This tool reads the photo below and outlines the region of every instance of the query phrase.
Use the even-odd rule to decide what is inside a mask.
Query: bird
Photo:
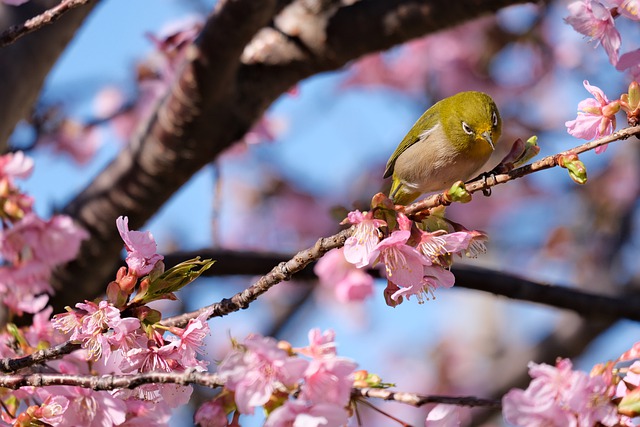
[[[456,181],[466,181],[487,171],[485,166],[495,149],[502,130],[502,122],[497,106],[490,96],[482,92],[466,91],[440,100],[424,112],[405,136],[387,162],[384,178],[393,177],[389,196],[396,205],[408,205],[422,194],[449,189]]]

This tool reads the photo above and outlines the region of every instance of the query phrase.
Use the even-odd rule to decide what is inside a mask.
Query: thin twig
[[[13,25],[0,34],[0,48],[13,43],[24,35],[28,34],[56,21],[67,12],[77,7],[81,6],[90,2],[92,0],[62,0],[59,4],[28,20],[21,24]]]
[[[38,351],[26,356],[17,358],[6,358],[0,359],[0,372],[7,373],[15,372],[21,369],[50,360],[54,360],[81,348],[82,345],[68,341],[59,345]]]
[[[84,387],[97,391],[105,391],[119,389],[132,389],[145,384],[178,384],[182,385],[195,384],[211,388],[221,387],[223,383],[216,374],[191,370],[180,373],[170,372],[149,372],[132,375],[105,375],[101,376],[61,374],[55,373],[38,373],[22,375],[6,375],[0,376],[0,387],[15,389],[26,386],[39,387],[59,385]]]
[[[224,382],[215,374],[190,370],[181,373],[169,372],[149,372],[131,375],[105,375],[101,376],[61,374],[55,373],[39,373],[20,375],[8,375],[0,376],[0,387],[11,389],[17,389],[21,387],[74,386],[90,389],[96,391],[108,391],[118,389],[132,389],[147,384],[175,384],[184,385],[195,384],[210,388],[216,388],[224,386]],[[475,407],[479,406],[493,408],[501,408],[500,400],[479,398],[472,396],[454,396],[422,395],[414,393],[393,391],[387,389],[365,388],[361,389],[353,388],[351,394],[353,398],[375,398],[402,403],[418,407],[431,403],[441,403]]]
[[[248,308],[249,304],[255,300],[273,286],[280,282],[290,280],[291,276],[305,268],[308,264],[319,259],[327,252],[332,249],[342,247],[347,238],[351,235],[353,229],[349,228],[329,237],[319,239],[313,247],[300,251],[291,259],[278,265],[248,288],[232,297],[202,308],[196,311],[164,319],[161,324],[168,327],[174,326],[183,327],[187,324],[189,320],[195,318],[205,311],[212,310],[210,317],[220,317],[239,310]]]
[[[403,403],[418,407],[428,404],[433,403],[451,404],[463,406],[496,408],[497,409],[501,408],[501,404],[500,400],[494,399],[487,399],[470,396],[461,396],[457,397],[453,396],[423,395],[413,393],[393,391],[388,389],[368,388],[356,389],[355,387],[352,391],[352,397],[358,397],[377,398],[389,401],[394,401]]]

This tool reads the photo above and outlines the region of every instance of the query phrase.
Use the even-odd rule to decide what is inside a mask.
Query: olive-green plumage
[[[496,105],[492,99],[484,93],[471,91],[459,93],[438,102],[428,109],[416,122],[401,142],[387,163],[384,178],[391,176],[393,180],[390,195],[395,204],[407,205],[423,193],[446,190],[458,180],[466,181],[485,171],[483,168],[491,156],[501,133],[501,119]]]

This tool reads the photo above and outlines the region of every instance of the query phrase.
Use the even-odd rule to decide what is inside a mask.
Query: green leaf
[[[173,293],[190,283],[213,265],[215,261],[210,259],[200,260],[200,256],[183,262],[155,277],[150,276],[141,282],[139,291],[131,301],[130,305],[143,305],[155,300],[166,299],[176,299]]]

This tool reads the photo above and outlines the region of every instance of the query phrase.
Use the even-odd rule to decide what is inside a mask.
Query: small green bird
[[[396,204],[407,205],[423,193],[445,190],[460,180],[465,181],[474,177],[485,171],[483,167],[490,157],[501,134],[501,119],[495,102],[485,93],[470,91],[460,93],[444,99],[431,106],[416,122],[401,142],[387,163],[384,178],[391,176],[393,180],[389,196]]]

